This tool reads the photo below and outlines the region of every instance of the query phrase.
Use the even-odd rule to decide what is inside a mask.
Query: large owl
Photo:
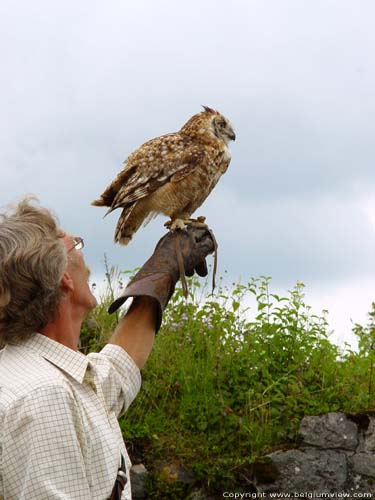
[[[107,214],[120,207],[123,209],[117,224],[114,241],[126,246],[141,225],[160,213],[171,217],[170,229],[180,228],[202,204],[215,186],[223,173],[227,170],[231,157],[227,144],[235,138],[235,133],[228,119],[213,109],[204,106],[204,111],[193,116],[178,132],[164,135],[153,139],[145,143],[132,153],[124,163],[124,168],[102,194],[100,199],[93,201],[92,205],[110,207]]]

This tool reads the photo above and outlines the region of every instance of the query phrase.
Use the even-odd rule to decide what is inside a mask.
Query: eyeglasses
[[[84,242],[83,238],[79,237],[73,237],[74,246],[70,248],[67,252],[68,253],[75,249],[78,250],[82,250],[84,247]]]

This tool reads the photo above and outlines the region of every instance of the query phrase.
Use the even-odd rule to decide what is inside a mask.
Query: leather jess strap
[[[122,493],[125,486],[127,482],[127,478],[125,462],[123,455],[121,453],[121,466],[119,467],[114,486],[111,495],[108,500],[121,500]]]

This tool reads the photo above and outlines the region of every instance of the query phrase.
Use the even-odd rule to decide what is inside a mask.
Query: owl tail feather
[[[134,203],[131,207],[124,208],[120,216],[116,227],[114,240],[115,242],[125,246],[130,242],[135,232],[138,230],[142,223],[142,219],[139,218],[133,209],[135,204]]]
[[[120,245],[127,246],[129,244],[132,239],[131,237],[121,237],[117,240],[114,241],[118,242]]]
[[[95,200],[90,203],[93,206],[106,206],[105,203],[105,201],[101,198],[96,200]]]
[[[92,201],[90,204],[93,206],[98,206],[103,207],[108,206],[108,204],[103,198]],[[112,207],[111,205],[105,214],[104,214],[103,218],[107,216],[110,213],[117,207]]]

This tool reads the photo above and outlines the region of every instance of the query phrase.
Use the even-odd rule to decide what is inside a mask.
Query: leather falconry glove
[[[212,231],[205,227],[196,227],[192,225],[185,229],[167,233],[158,243],[153,254],[128,284],[122,295],[111,304],[108,310],[110,314],[114,312],[130,297],[147,296],[155,299],[158,306],[158,312],[156,326],[156,333],[159,329],[162,321],[162,314],[172,295],[180,275],[181,264],[182,264],[187,276],[193,276],[195,270],[201,278],[208,274],[206,259],[207,255],[213,252],[215,247]],[[182,263],[179,264],[179,259],[182,259]]]

